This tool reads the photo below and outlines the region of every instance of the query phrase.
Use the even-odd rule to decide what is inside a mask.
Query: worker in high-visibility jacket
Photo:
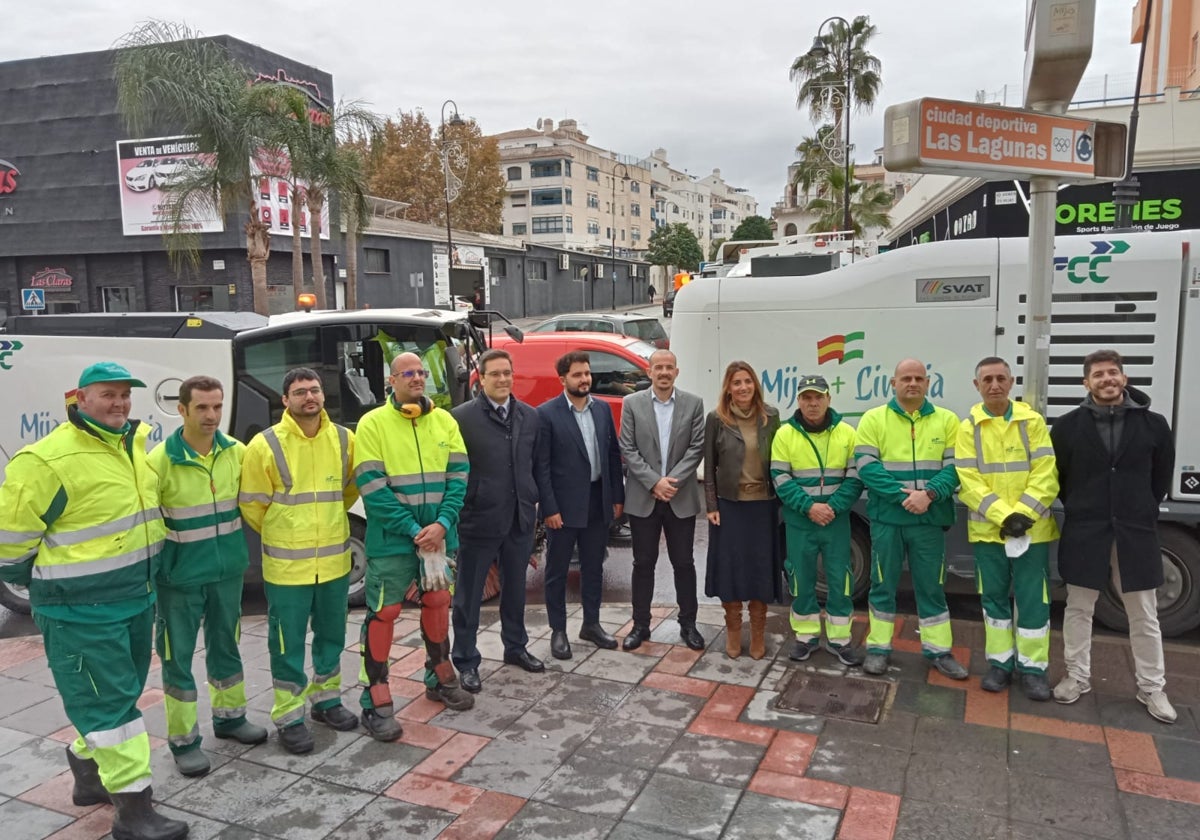
[[[829,651],[846,666],[862,665],[862,654],[851,646],[852,599],[851,538],[850,511],[863,490],[854,461],[855,432],[831,406],[830,388],[825,377],[814,375],[800,379],[797,411],[777,432],[772,445],[771,476],[783,507],[787,554],[785,566],[793,599],[790,620],[795,639],[789,658],[796,661],[807,660],[820,645],[821,613],[816,593],[818,557],[823,559],[828,591],[825,628]]]
[[[868,491],[868,513],[872,540],[868,635],[864,671],[876,675],[886,673],[895,629],[896,595],[904,561],[907,557],[917,605],[922,653],[940,673],[952,679],[967,679],[968,671],[952,657],[952,631],[944,590],[945,564],[945,531],[955,520],[953,495],[958,485],[953,453],[960,419],[951,411],[934,405],[926,398],[930,382],[925,364],[916,359],[905,359],[898,364],[890,383],[895,396],[885,405],[868,410],[861,419],[857,429],[855,452],[858,474]]]
[[[1049,508],[1060,491],[1052,442],[1044,418],[1026,404],[1008,399],[1014,382],[1009,365],[999,357],[987,357],[976,366],[974,384],[983,399],[960,424],[955,449],[955,461],[960,484],[959,499],[968,510],[968,537],[973,547],[977,586],[981,595],[985,629],[985,654],[990,667],[980,684],[985,691],[1000,692],[1010,683],[1014,669],[1021,675],[1022,690],[1031,700],[1048,701],[1052,693],[1046,675],[1049,662],[1049,546],[1060,533]],[[1016,601],[1016,630],[1014,647],[1014,619],[1010,590]]]
[[[466,450],[457,422],[450,413],[434,405],[424,392],[429,373],[418,354],[404,352],[391,361],[389,381],[392,391],[387,404],[368,412],[358,423],[355,458],[355,478],[367,512],[366,616],[361,635],[362,673],[359,680],[366,684],[360,699],[364,727],[378,741],[394,741],[403,734],[396,719],[389,684],[389,656],[403,601],[413,582],[419,583],[421,635],[426,649],[425,696],[454,710],[472,709],[475,699],[460,685],[450,658],[449,626],[453,579],[453,559],[458,547],[457,525],[466,494],[469,466]]]
[[[305,367],[288,370],[283,381],[284,414],[280,422],[253,437],[245,453],[239,499],[243,521],[261,534],[264,587],[268,603],[268,645],[274,693],[271,716],[285,750],[299,755],[313,750],[313,739],[304,721],[306,701],[311,704],[310,718],[343,732],[357,728],[358,718],[341,704],[341,656],[345,643],[351,561],[348,510],[358,496],[352,473],[354,437],[350,431],[332,422],[324,410],[324,394],[318,373]],[[312,649],[313,678],[310,684],[305,671],[305,642],[310,620],[313,634]]]
[[[162,549],[165,530],[159,509],[158,480],[147,463],[146,447],[153,428],[130,418],[132,388],[146,386],[118,363],[101,362],[84,369],[65,420],[47,436],[17,452],[7,466],[0,490],[0,579],[28,587],[34,619],[44,637],[47,662],[68,718],[79,734],[66,752],[74,777],[73,802],[80,807],[110,802],[115,807],[112,836],[137,840],[185,837],[188,824],[166,818],[153,810],[149,741],[138,703],[145,686],[152,653],[154,618],[153,568]]]
[[[191,670],[198,631],[203,623],[207,680],[215,737],[253,745],[267,740],[267,729],[247,721],[245,682],[239,647],[243,578],[248,565],[248,550],[237,502],[245,445],[219,432],[223,411],[223,385],[210,376],[193,376],[181,383],[177,407],[184,425],[151,451],[148,462],[159,478],[161,508],[167,528],[167,537],[156,577],[158,604],[156,647],[161,662],[168,743],[178,769],[184,776],[202,776],[212,766],[202,747],[197,718],[197,687]]]

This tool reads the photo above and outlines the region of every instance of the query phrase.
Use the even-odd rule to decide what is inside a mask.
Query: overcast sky
[[[436,122],[444,99],[451,98],[489,134],[534,125],[539,117],[575,118],[595,145],[642,157],[661,145],[674,166],[703,177],[716,167],[732,185],[748,187],[766,217],[781,193],[797,141],[814,130],[808,114],[797,111],[788,69],[795,57],[808,49],[819,25],[828,15],[869,15],[879,31],[870,48],[882,62],[883,85],[875,112],[854,116],[851,126],[857,159],[866,161],[881,142],[884,107],[925,95],[972,101],[978,89],[994,94],[1009,86],[1009,105],[1019,105],[1026,3],[1021,0],[882,0],[854,3],[807,0],[742,2],[614,0],[604,3],[533,0],[515,4],[483,0],[443,0],[434,3],[292,0],[277,2],[163,0],[147,5],[104,0],[44,0],[12,5],[6,16],[3,60],[106,49],[147,16],[186,23],[207,35],[228,34],[331,72],[337,99],[362,99],[383,115],[420,107]],[[1110,75],[1110,88],[1131,95],[1138,51],[1129,42],[1132,0],[1097,0],[1096,46],[1078,98],[1100,96],[1104,73]]]

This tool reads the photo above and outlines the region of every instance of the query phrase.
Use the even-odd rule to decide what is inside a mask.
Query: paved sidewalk
[[[680,646],[672,608],[656,607],[652,640],[636,652],[602,651],[573,639],[574,660],[551,660],[544,610],[529,609],[531,650],[549,665],[541,676],[503,665],[495,608],[485,608],[483,690],[473,711],[456,714],[424,699],[415,611],[406,614],[399,627],[392,682],[405,735],[394,745],[313,725],[317,749],[308,756],[288,756],[274,739],[252,748],[213,739],[203,698],[200,724],[215,767],[206,778],[190,780],[178,775],[164,742],[165,724],[157,664],[142,702],[154,749],[154,793],[166,813],[189,821],[193,838],[570,838],[764,838],[1044,840],[1196,837],[1200,820],[1200,658],[1200,651],[1168,644],[1168,690],[1181,716],[1174,726],[1159,725],[1135,700],[1128,649],[1119,639],[1096,640],[1094,691],[1072,707],[980,692],[983,633],[978,622],[955,622],[956,656],[971,663],[972,680],[959,684],[931,674],[921,659],[913,619],[900,623],[885,712],[878,726],[775,712],[776,688],[794,664],[778,654],[787,618],[776,608],[766,660],[725,659],[720,609],[702,605],[699,628],[710,644],[703,655]],[[63,745],[73,737],[53,688],[38,637],[0,640],[0,816],[7,838],[101,838],[110,830],[111,808],[72,806]],[[243,649],[254,720],[265,723],[271,698],[263,617],[244,621]],[[357,634],[361,615],[352,615],[343,668],[349,682],[358,671]],[[627,630],[628,605],[605,605],[601,618],[612,632]],[[800,668],[839,676],[846,670],[821,651]],[[357,711],[357,688],[346,691],[346,704]],[[1056,635],[1051,655],[1058,660],[1062,642]]]

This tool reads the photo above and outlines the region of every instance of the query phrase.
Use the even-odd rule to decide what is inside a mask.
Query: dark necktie
[[[501,405],[496,408],[497,415],[502,422],[506,422],[507,418],[508,409],[507,405]]]

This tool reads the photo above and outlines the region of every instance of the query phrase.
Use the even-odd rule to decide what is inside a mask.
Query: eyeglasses
[[[411,379],[416,376],[420,376],[423,378],[428,378],[431,374],[428,369],[417,369],[411,370],[400,371],[393,374],[393,378],[397,376],[406,379]]]
[[[307,389],[296,389],[289,392],[289,396],[293,398],[302,398],[307,395],[311,395],[315,396],[322,393],[322,388],[319,386],[315,386]]]
[[[493,371],[489,371],[484,374],[485,377],[496,379],[505,378],[512,378],[514,374],[512,370],[495,370]]]

